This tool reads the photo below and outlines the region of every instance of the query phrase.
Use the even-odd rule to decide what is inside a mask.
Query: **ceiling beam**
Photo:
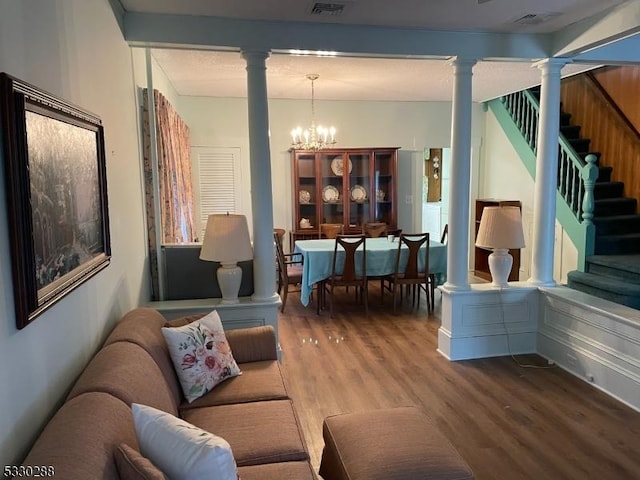
[[[574,24],[553,35],[553,56],[573,56],[586,53],[590,50],[619,40],[640,32],[640,1],[632,0],[600,14]]]
[[[184,45],[217,48],[231,48],[277,50],[291,49],[333,51],[341,53],[398,56],[420,56],[443,58],[455,56],[478,59],[488,57],[527,60],[545,58],[549,55],[551,43],[549,35],[531,34],[461,32],[426,30],[422,29],[318,23],[303,23],[245,20],[211,17],[132,13],[125,14],[125,40],[132,46],[172,46]]]

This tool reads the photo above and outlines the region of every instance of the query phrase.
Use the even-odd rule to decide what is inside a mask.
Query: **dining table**
[[[333,256],[336,243],[335,239],[312,239],[308,240],[297,240],[294,245],[294,252],[303,256],[303,270],[300,301],[304,306],[308,305],[315,284],[328,278],[332,273]],[[366,238],[366,274],[370,277],[377,277],[390,274],[395,272],[399,240],[398,236],[391,240],[386,237]],[[429,272],[435,274],[437,284],[445,283],[446,275],[447,245],[430,239],[428,247],[429,251]],[[403,244],[400,248],[400,259],[399,268],[402,273],[407,265],[408,247]],[[344,263],[344,251],[339,245],[336,260],[336,269],[339,274]],[[356,253],[362,252],[362,245]],[[362,263],[356,260],[357,266]],[[420,263],[424,257],[420,255]],[[419,269],[425,266],[419,264]],[[426,244],[421,248],[427,248]]]

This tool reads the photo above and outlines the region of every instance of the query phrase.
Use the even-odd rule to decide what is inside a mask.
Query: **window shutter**
[[[228,148],[194,147],[193,150],[198,163],[198,173],[200,216],[201,222],[200,226],[201,238],[203,237],[206,226],[208,215],[215,213],[237,213],[237,193],[239,173],[240,153],[240,148]]]

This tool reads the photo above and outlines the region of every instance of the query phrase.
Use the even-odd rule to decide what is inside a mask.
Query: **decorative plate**
[[[310,203],[311,197],[311,195],[309,191],[304,190],[300,190],[299,193],[299,202],[302,204],[306,204]]]
[[[355,185],[351,188],[350,193],[350,195],[352,200],[358,202],[362,202],[366,200],[367,198],[367,192],[365,188],[363,186],[359,185]]]
[[[336,158],[332,160],[331,165],[331,169],[334,174],[338,176],[342,176],[344,172],[344,167],[342,158]],[[352,163],[350,159],[347,159],[348,171],[349,175],[351,173],[352,169]]]
[[[338,201],[339,199],[339,192],[337,188],[331,185],[326,185],[322,190],[322,197],[325,202],[334,203]]]

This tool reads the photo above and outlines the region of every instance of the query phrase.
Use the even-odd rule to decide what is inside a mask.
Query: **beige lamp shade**
[[[475,245],[479,247],[491,249],[517,249],[525,247],[520,208],[516,206],[498,206],[494,207],[485,207],[483,210]]]
[[[253,254],[246,217],[244,215],[226,214],[211,214],[208,218],[201,250],[200,255],[200,259],[207,261],[216,261],[222,263],[229,263],[249,260],[253,258]]]

